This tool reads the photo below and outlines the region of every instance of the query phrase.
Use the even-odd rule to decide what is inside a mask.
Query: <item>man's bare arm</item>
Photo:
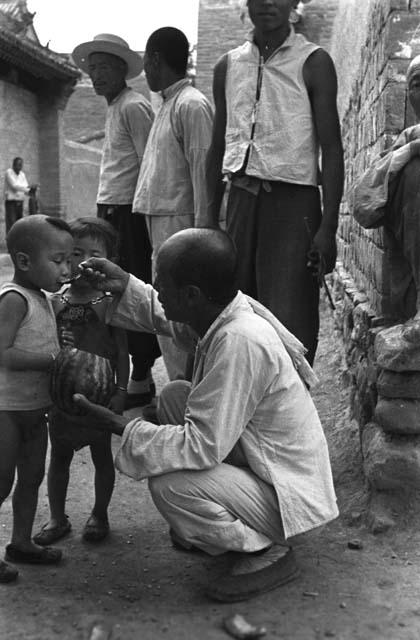
[[[225,148],[225,136],[227,116],[226,113],[226,105],[225,84],[227,64],[227,53],[217,63],[214,70],[213,85],[213,93],[215,105],[215,115],[213,125],[211,145],[207,155],[206,166],[208,205],[207,226],[218,227],[219,214],[224,192],[225,186],[222,179],[222,167]]]
[[[342,196],[344,175],[343,154],[339,120],[336,103],[337,95],[337,80],[334,65],[328,53],[321,49],[317,49],[306,61],[303,70],[304,79],[312,106],[314,122],[321,149],[322,163],[322,182],[323,216],[321,225],[313,240],[314,248],[318,249],[324,258],[327,273],[331,271],[334,267],[336,256],[336,233],[338,221],[339,207]]]

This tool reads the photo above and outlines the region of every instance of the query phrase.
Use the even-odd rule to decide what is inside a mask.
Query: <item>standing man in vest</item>
[[[153,118],[152,106],[143,96],[127,86],[126,80],[138,76],[143,68],[142,58],[120,37],[110,34],[99,34],[91,41],[79,44],[71,54],[77,65],[90,76],[95,92],[106,99],[108,106],[97,200],[98,216],[109,221],[118,231],[120,244],[119,263],[124,269],[147,282],[151,282],[151,249],[144,217],[132,214],[132,204],[137,180]],[[144,405],[151,401],[155,391],[150,371],[155,360],[161,353],[155,336],[138,332],[128,332],[128,343],[133,365],[125,408]]]
[[[152,261],[154,271],[157,252],[164,241],[178,231],[191,227],[206,226],[207,202],[205,173],[207,153],[210,147],[213,116],[212,107],[204,95],[192,86],[190,80],[186,77],[189,53],[189,43],[183,32],[175,28],[165,27],[153,32],[147,41],[144,59],[145,75],[151,91],[161,93],[162,103],[152,127],[144,155],[133,204],[133,211],[144,214],[153,250]],[[159,336],[159,342],[170,380],[185,377],[186,355],[175,347],[171,338]]]
[[[297,8],[298,0],[247,0],[248,13],[255,28],[249,41],[220,58],[214,70],[214,95],[216,111],[211,150],[208,157],[207,181],[210,204],[207,225],[216,225],[224,187],[222,175],[229,177],[230,190],[227,208],[227,230],[236,244],[239,256],[239,287],[269,308],[308,348],[307,358],[311,364],[315,355],[319,325],[319,285],[324,275],[334,268],[336,256],[336,232],[343,181],[343,156],[336,102],[337,83],[333,62],[325,51],[295,32],[289,21],[291,12]],[[321,176],[318,167],[319,149],[322,161]],[[322,210],[320,201],[319,182],[322,190]]]

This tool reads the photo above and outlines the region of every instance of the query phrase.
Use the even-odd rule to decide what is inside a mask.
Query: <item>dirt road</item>
[[[0,587],[0,638],[6,640],[88,639],[96,622],[102,622],[112,634],[113,640],[222,640],[228,637],[222,627],[223,618],[235,612],[267,628],[267,639],[306,640],[333,638],[340,640],[418,640],[420,636],[420,536],[418,504],[414,497],[410,517],[400,515],[400,530],[377,536],[370,535],[364,524],[365,493],[361,476],[357,428],[347,413],[347,392],[342,383],[342,359],[329,311],[325,309],[320,348],[316,368],[322,380],[315,397],[329,441],[339,502],[342,515],[315,539],[295,549],[302,571],[300,578],[287,586],[245,603],[222,605],[207,601],[201,587],[220,571],[223,561],[179,552],[171,547],[164,522],[153,506],[145,482],[137,483],[119,474],[110,512],[112,537],[96,546],[81,542],[81,532],[92,505],[92,467],[87,450],[76,454],[72,468],[67,511],[73,526],[72,534],[59,545],[64,550],[65,562],[56,568],[22,567],[17,584]],[[0,548],[8,542],[11,528],[11,502],[9,498],[1,512]],[[36,528],[46,521],[48,514],[45,482],[41,490]],[[347,543],[359,540],[363,549],[350,549]],[[159,383],[165,382],[161,364],[156,373]]]

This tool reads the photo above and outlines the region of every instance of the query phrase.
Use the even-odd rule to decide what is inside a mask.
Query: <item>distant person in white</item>
[[[13,224],[23,216],[23,207],[25,196],[29,195],[31,188],[23,171],[23,161],[21,157],[17,157],[13,159],[12,168],[7,169],[5,176],[5,211],[6,235]]]

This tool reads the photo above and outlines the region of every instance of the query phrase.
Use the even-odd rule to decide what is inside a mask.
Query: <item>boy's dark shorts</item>
[[[50,410],[48,417],[49,431],[51,443],[62,447],[70,448],[75,451],[79,450],[86,446],[101,444],[105,445],[110,442],[111,436],[109,432],[91,428],[88,426],[82,426],[79,421],[74,421],[71,416],[62,412],[55,407]],[[89,425],[89,417],[85,423]]]

